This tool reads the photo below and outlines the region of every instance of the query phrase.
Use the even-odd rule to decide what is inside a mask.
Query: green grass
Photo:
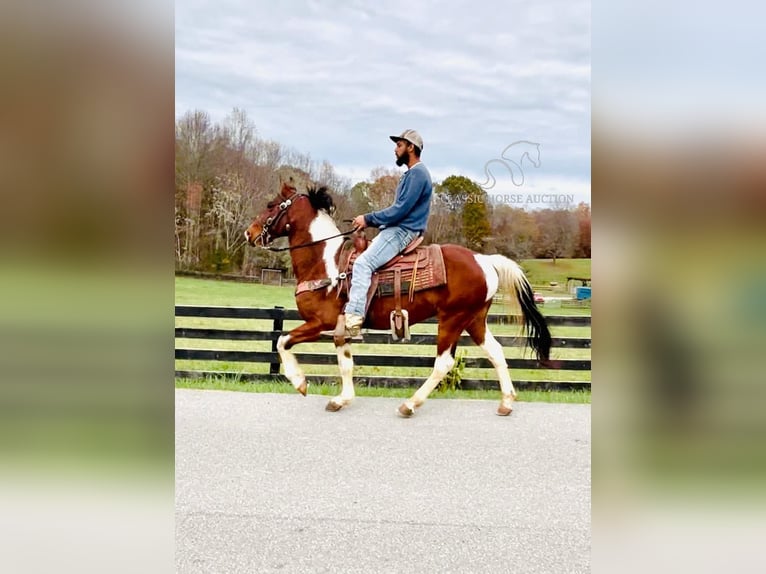
[[[555,265],[551,259],[533,259],[521,261],[520,264],[532,285],[548,286],[550,282],[557,282],[562,289],[566,287],[567,276],[589,278],[591,277],[591,259],[556,259]]]
[[[241,392],[294,394],[298,394],[290,384],[281,382],[259,382],[253,383],[221,378],[208,378],[204,379],[176,379],[175,388],[234,391]],[[518,391],[518,401],[533,402],[547,402],[585,404],[591,404],[591,391]],[[499,400],[500,395],[499,391],[458,390],[454,391],[440,392],[434,391],[429,398],[451,398],[489,400]],[[408,398],[414,393],[414,389],[389,389],[362,387],[356,387],[355,392],[358,397],[381,397]],[[310,395],[334,396],[340,393],[340,385],[310,384],[308,390]]]
[[[277,306],[293,309],[297,308],[294,296],[294,286],[272,286],[241,282],[203,279],[184,277],[175,277],[175,304],[180,305],[247,307],[267,308]]]

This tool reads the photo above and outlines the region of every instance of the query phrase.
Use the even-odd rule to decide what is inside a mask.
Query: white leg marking
[[[487,290],[487,295],[484,301],[489,301],[494,297],[498,290],[499,284],[499,280],[497,272],[489,256],[481,254],[475,254],[474,257],[484,273]]]
[[[324,262],[326,277],[330,278],[333,282],[327,288],[329,293],[336,285],[339,271],[334,259],[335,255],[340,248],[344,240],[343,237],[337,237],[327,241],[326,240],[322,258]],[[309,226],[309,232],[313,241],[317,241],[341,233],[330,216],[325,212],[320,210]]]
[[[336,347],[336,350],[342,383],[342,390],[340,396],[333,399],[333,401],[344,406],[348,404],[354,399],[355,395],[353,383],[353,370],[354,364],[351,352],[351,345],[347,343],[339,347]]]
[[[487,327],[485,333],[485,339],[481,347],[487,354],[497,373],[502,393],[504,397],[508,395],[516,396],[504,355],[502,346],[494,337]]]
[[[454,366],[455,360],[448,349],[436,358],[433,372],[423,384],[416,392],[410,400],[405,401],[405,404],[411,409],[421,406],[439,383]]]
[[[290,339],[290,335],[282,335],[277,342],[277,349],[283,364],[285,377],[286,376],[296,389],[304,382],[305,378],[304,374],[297,361],[293,353],[286,349],[285,346]]]

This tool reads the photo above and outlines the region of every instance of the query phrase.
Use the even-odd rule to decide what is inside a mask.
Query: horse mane
[[[326,186],[322,186],[318,188],[314,186],[310,186],[307,190],[310,203],[315,210],[325,210],[328,214],[332,215],[335,209],[334,201],[329,194]]]

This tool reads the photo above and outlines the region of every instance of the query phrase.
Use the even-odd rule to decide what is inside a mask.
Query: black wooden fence
[[[234,377],[246,381],[287,380],[279,374],[280,361],[276,346],[278,337],[285,332],[284,321],[301,321],[298,311],[277,307],[268,309],[223,307],[175,306],[175,317],[272,320],[272,331],[265,331],[176,327],[175,338],[192,339],[253,341],[271,341],[271,351],[208,350],[175,348],[175,359],[180,360],[269,363],[269,374],[176,370],[174,376],[182,378],[202,378],[210,376]],[[433,367],[434,357],[418,356],[354,355],[355,366],[410,367]],[[591,381],[531,380],[519,380],[513,379],[516,389],[551,390],[590,389]],[[354,376],[355,385],[400,388],[416,388],[424,381],[419,378],[387,376]],[[297,345],[295,356],[302,365],[316,365],[337,364],[337,354],[300,353]],[[591,316],[546,316],[549,326],[590,327]],[[591,338],[553,338],[553,348],[591,349]],[[564,359],[556,361],[556,370],[571,371],[591,371],[591,360]],[[491,380],[463,378],[459,386],[464,389],[498,389],[494,375]],[[364,344],[383,344],[404,345],[392,341],[389,333],[380,331],[364,333]],[[550,372],[550,367],[542,367],[533,359],[506,359],[510,369],[545,369]],[[493,368],[489,360],[483,357],[464,357],[464,368]],[[436,345],[436,335],[414,334],[407,345]],[[523,337],[495,336],[503,347],[523,346],[527,343]],[[308,382],[338,382],[339,376],[311,375],[306,367]],[[508,323],[508,317],[501,315],[488,315],[489,324]],[[469,336],[463,334],[458,345],[474,345]],[[332,336],[324,335],[320,340],[332,341]],[[435,318],[425,323],[436,323]]]

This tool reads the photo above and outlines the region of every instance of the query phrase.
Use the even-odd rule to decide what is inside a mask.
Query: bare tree
[[[555,265],[557,258],[572,256],[578,236],[579,228],[577,218],[574,212],[570,210],[560,208],[558,209],[545,209],[535,213],[540,234],[536,247],[537,257],[551,257]]]
[[[275,171],[284,160],[284,151],[281,145],[277,142],[270,140],[257,139],[250,158],[253,163],[259,166],[267,166]]]
[[[236,173],[218,176],[212,188],[212,197],[211,208],[207,213],[215,233],[215,249],[227,253],[229,261],[233,261],[237,258],[235,251],[243,247],[242,230],[249,226],[252,200],[252,193],[248,188],[241,174]]]
[[[221,127],[220,134],[226,141],[230,149],[237,152],[244,158],[252,160],[254,146],[256,138],[256,129],[254,124],[249,118],[246,112],[238,108],[234,108],[230,114],[225,118]]]
[[[240,248],[242,232],[255,215],[278,190],[282,182],[291,181],[301,192],[312,183],[327,186],[333,194],[340,218],[349,218],[355,215],[351,199],[351,182],[338,174],[330,162],[315,163],[309,155],[284,146],[277,142],[259,138],[254,123],[243,110],[235,108],[222,122],[215,125],[205,111],[191,111],[176,121],[176,175],[174,225],[175,231],[174,246],[176,265],[181,268],[198,269],[227,267],[240,269],[246,272],[258,265],[287,265],[290,258],[266,256],[265,252]],[[377,181],[379,193],[385,186]]]
[[[188,112],[180,118],[176,125],[176,184],[183,188],[191,183],[203,181],[210,174],[215,144],[215,130],[207,113],[199,110]]]
[[[212,178],[216,143],[215,129],[206,112],[196,110],[187,113],[176,122],[176,180],[175,203],[176,246],[179,265],[183,268],[195,267],[200,261],[201,257],[201,215],[204,185]]]
[[[521,208],[517,208],[507,205],[496,205],[491,216],[494,244],[498,252],[517,261],[532,257],[539,234],[537,223],[533,214]]]
[[[391,205],[395,198],[395,192],[402,174],[398,170],[381,167],[375,167],[371,172],[370,176],[371,184],[368,193],[368,198],[372,209],[375,210],[383,209]]]

